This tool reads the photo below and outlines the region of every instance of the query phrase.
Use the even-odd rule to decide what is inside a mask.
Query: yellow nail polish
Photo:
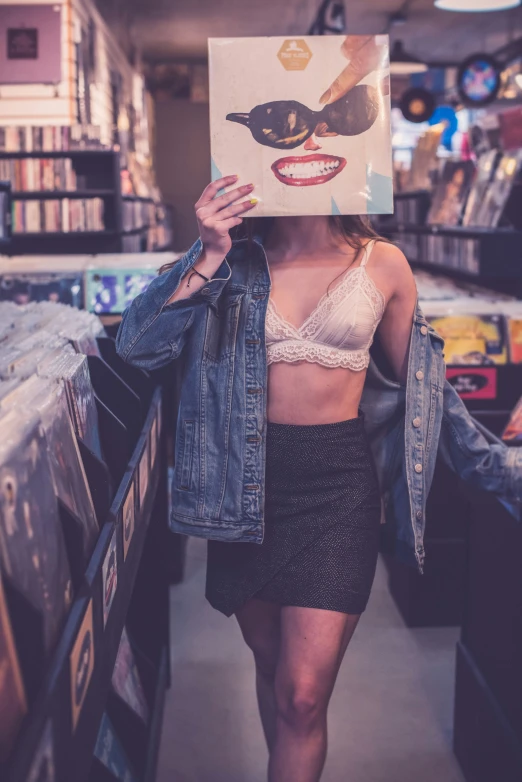
[[[258,203],[258,199],[257,198],[254,198],[250,199],[250,204],[253,205],[257,204]]]

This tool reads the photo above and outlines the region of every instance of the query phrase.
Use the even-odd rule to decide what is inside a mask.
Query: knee
[[[326,710],[324,702],[317,687],[312,684],[308,684],[301,682],[293,682],[290,684],[276,685],[276,701],[278,715],[295,730],[301,732],[309,732],[315,729],[325,720]]]

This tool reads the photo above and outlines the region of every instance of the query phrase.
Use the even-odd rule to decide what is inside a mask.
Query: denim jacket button
[[[423,469],[422,465],[420,463],[416,463],[414,468],[416,473],[421,473]]]
[[[205,287],[201,289],[201,293],[206,294],[210,293],[209,292],[209,288]]]
[[[421,418],[419,417],[415,417],[412,422],[414,427],[417,428],[421,426]]]
[[[418,510],[416,513],[416,518],[419,520],[421,520],[423,516],[423,514],[421,510]]]
[[[424,373],[422,370],[418,370],[416,373],[416,379],[420,381],[421,380],[424,378]]]
[[[428,332],[428,328],[424,325],[423,325],[420,330],[420,331],[422,335],[426,335]]]

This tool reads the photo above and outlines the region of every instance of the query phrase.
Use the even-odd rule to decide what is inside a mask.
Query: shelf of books
[[[168,573],[164,552],[169,540],[166,453],[160,388],[147,373],[123,364],[97,316],[56,302],[44,301],[20,306],[10,302],[0,302],[0,328],[3,347],[0,366],[0,648],[2,709],[0,719],[0,778],[5,782],[95,782],[121,779],[153,782],[165,688],[168,684]]]
[[[64,128],[6,128],[0,138],[0,180],[11,182],[11,238],[9,246],[1,250],[11,255],[40,253],[49,254],[84,252],[138,252],[168,249],[171,241],[171,221],[168,209],[161,201],[157,190],[137,168],[133,179],[127,169],[123,170],[119,151],[101,147],[98,141],[78,149],[70,134],[63,136]],[[38,131],[47,131],[45,136]]]

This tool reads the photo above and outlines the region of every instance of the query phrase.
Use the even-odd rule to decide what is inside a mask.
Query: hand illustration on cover
[[[382,66],[382,46],[378,46],[374,36],[357,37],[347,36],[340,49],[350,62],[318,100],[324,107],[319,111],[314,111],[296,100],[278,100],[256,106],[248,113],[233,112],[226,115],[226,119],[247,126],[254,139],[262,145],[278,149],[289,150],[304,145],[304,149],[315,154],[282,157],[272,163],[271,169],[278,180],[287,185],[298,187],[322,184],[331,180],[343,170],[347,162],[345,157],[316,152],[322,147],[317,138],[360,135],[370,129],[379,115],[382,94],[389,92],[387,78],[381,90],[373,86],[358,84],[370,73]]]

